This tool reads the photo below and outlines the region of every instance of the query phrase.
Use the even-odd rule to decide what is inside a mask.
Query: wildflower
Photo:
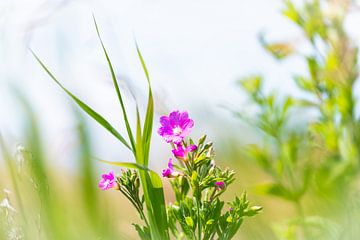
[[[102,178],[99,183],[98,185],[100,189],[105,190],[106,190],[117,187],[117,186],[116,178],[113,171],[111,171],[107,174],[102,174]]]
[[[168,167],[162,171],[162,176],[165,177],[169,178],[176,177],[180,175],[180,173],[174,170],[172,162],[172,159],[170,158],[168,163]]]
[[[169,116],[162,116],[160,119],[161,126],[158,130],[158,134],[162,136],[166,141],[167,142],[172,142],[176,144],[180,143],[191,131],[192,128],[194,124],[193,120],[189,118],[188,114],[186,111],[182,112],[176,111],[172,111]]]
[[[175,157],[182,159],[185,161],[187,160],[188,153],[195,151],[197,148],[197,146],[195,145],[191,145],[187,147],[186,146],[185,150],[181,144],[178,144],[176,148],[172,150],[173,153]]]
[[[218,182],[214,182],[216,183],[214,184],[216,189],[219,190],[221,190],[225,188],[226,187],[225,182],[221,181],[216,181]]]

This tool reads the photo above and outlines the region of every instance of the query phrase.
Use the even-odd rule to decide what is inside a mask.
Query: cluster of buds
[[[161,126],[158,130],[159,135],[163,137],[167,143],[171,144],[173,156],[177,159],[178,165],[173,164],[173,158],[170,158],[167,166],[162,173],[163,177],[167,178],[171,178],[171,184],[175,194],[176,201],[168,206],[169,224],[174,227],[173,231],[175,238],[184,233],[187,239],[211,239],[217,234],[222,239],[231,239],[240,227],[243,217],[254,215],[261,211],[261,207],[250,207],[245,194],[229,203],[231,209],[222,214],[222,209],[225,203],[219,199],[220,197],[234,180],[234,171],[227,169],[223,170],[215,164],[215,156],[212,142],[205,144],[206,136],[201,137],[196,143],[188,136],[194,125],[194,121],[190,119],[187,112],[174,111],[167,116],[161,116],[160,121]],[[181,232],[175,228],[180,225]]]

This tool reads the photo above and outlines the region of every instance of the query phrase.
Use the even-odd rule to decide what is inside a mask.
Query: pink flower
[[[164,177],[171,178],[176,177],[180,175],[180,173],[174,170],[172,162],[172,159],[170,158],[168,163],[168,167],[162,171],[162,176]]]
[[[215,182],[215,184],[214,184],[216,189],[219,190],[221,190],[225,188],[226,186],[225,182],[221,181],[217,181],[219,182]]]
[[[182,112],[176,111],[172,111],[169,116],[162,116],[160,119],[161,126],[158,130],[158,134],[162,136],[166,141],[167,142],[172,142],[176,144],[180,143],[191,131],[192,128],[194,124],[193,120],[189,118],[188,114],[186,111]]]
[[[191,145],[189,146],[184,149],[182,145],[180,144],[178,144],[176,148],[172,150],[173,153],[175,157],[179,158],[185,161],[187,161],[188,155],[188,153],[195,151],[197,148],[197,146],[195,145]]]
[[[102,178],[99,183],[98,186],[99,188],[103,190],[107,190],[113,188],[117,186],[116,178],[113,171],[111,171],[107,174],[102,174]]]

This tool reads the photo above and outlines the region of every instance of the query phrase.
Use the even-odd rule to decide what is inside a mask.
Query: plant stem
[[[198,217],[197,215],[198,227],[198,240],[201,240],[202,236],[201,222],[200,215],[201,199],[201,195],[200,188],[198,185],[196,190],[196,194],[195,198],[196,196],[197,208],[197,213]]]

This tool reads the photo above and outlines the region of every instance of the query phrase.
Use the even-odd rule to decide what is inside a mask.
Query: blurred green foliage
[[[6,183],[2,187],[6,186],[8,189],[12,189],[12,193],[8,190],[4,190],[5,198],[0,198],[1,204],[0,209],[1,239],[103,239],[122,238],[111,219],[107,208],[99,208],[106,203],[100,200],[98,195],[99,191],[96,187],[95,178],[94,162],[91,156],[91,145],[86,124],[78,113],[74,114],[78,122],[76,134],[79,145],[79,150],[76,158],[78,162],[77,176],[70,175],[61,177],[60,173],[48,165],[49,157],[46,153],[38,122],[28,100],[21,93],[15,92],[25,113],[23,118],[25,123],[22,144],[18,145],[15,154],[4,140],[0,138],[2,157],[6,164],[5,176],[0,179]]]
[[[303,34],[302,45],[310,46],[311,52],[301,53],[301,47],[292,42],[267,43],[262,34],[260,41],[266,50],[278,60],[285,60],[294,55],[303,59],[307,65],[307,73],[294,76],[295,85],[304,92],[303,97],[282,96],[277,92],[265,92],[263,85],[263,77],[258,75],[249,76],[240,80],[239,84],[248,95],[250,100],[256,108],[256,115],[250,117],[242,112],[236,114],[241,118],[261,131],[264,143],[247,146],[247,153],[273,180],[258,187],[261,192],[271,196],[275,196],[291,202],[296,210],[296,214],[283,225],[278,225],[273,229],[279,239],[357,239],[359,235],[355,225],[358,220],[359,207],[352,204],[358,191],[356,184],[359,180],[360,140],[360,121],[356,113],[357,102],[354,93],[354,86],[358,78],[358,48],[345,31],[344,23],[351,7],[351,1],[338,0],[330,1],[311,0],[298,5],[289,0],[284,1],[283,14],[299,28]]]

